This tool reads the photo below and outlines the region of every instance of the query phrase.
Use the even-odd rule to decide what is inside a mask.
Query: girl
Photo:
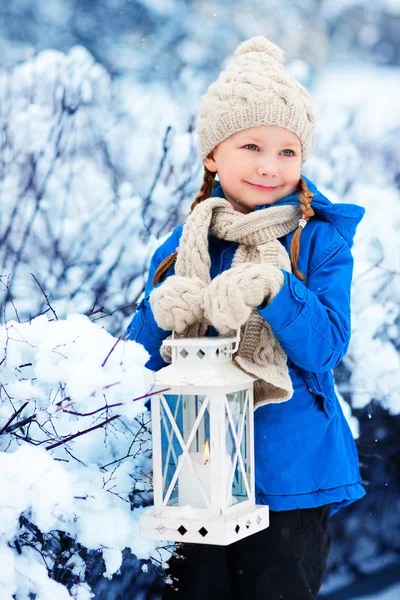
[[[151,356],[146,366],[158,371],[169,357],[160,353],[161,342],[174,331],[180,336],[226,335],[241,327],[241,343],[235,359],[244,370],[259,378],[255,386],[255,419],[256,503],[270,505],[270,528],[226,547],[184,544],[170,566],[173,585],[166,586],[163,599],[247,600],[314,599],[320,588],[330,546],[328,516],[363,496],[356,447],[337,398],[331,370],[344,358],[350,339],[350,291],[353,262],[350,250],[355,230],[364,212],[359,206],[330,203],[300,171],[313,146],[315,124],[313,104],[307,91],[282,67],[282,51],[263,37],[255,37],[240,45],[230,65],[209,88],[203,100],[197,127],[205,177],[185,225],[177,227],[153,255],[145,294],[128,329],[128,337],[143,344]]]

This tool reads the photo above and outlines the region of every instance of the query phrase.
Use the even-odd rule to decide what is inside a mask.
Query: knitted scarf
[[[211,261],[208,249],[208,232],[218,238],[239,243],[232,262],[232,267],[244,262],[267,263],[291,272],[291,263],[289,255],[278,239],[297,228],[301,212],[299,206],[271,206],[266,209],[245,214],[237,212],[228,201],[222,198],[213,197],[200,202],[188,217],[183,229],[175,269],[176,275],[187,277],[199,277],[207,284],[211,281],[210,276]],[[267,403],[277,403],[290,399],[293,394],[292,383],[288,372],[286,355],[272,331],[271,327],[254,308],[249,318],[241,330],[241,340],[234,361],[245,371],[258,378],[254,385],[255,408]],[[201,337],[207,334],[207,324],[197,323],[188,327],[179,337]]]

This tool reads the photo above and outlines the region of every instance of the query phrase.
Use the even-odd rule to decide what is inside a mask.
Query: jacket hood
[[[309,189],[314,195],[312,202],[312,207],[317,217],[332,224],[350,247],[352,246],[357,226],[363,217],[365,212],[364,208],[354,204],[344,203],[332,203],[324,196],[310,180],[303,175]],[[282,199],[274,204],[274,206],[292,204],[299,204],[299,193],[295,193]],[[219,181],[216,181],[212,195],[214,197],[221,197],[225,198],[223,190]],[[260,205],[254,210],[261,210],[269,207],[272,205]]]

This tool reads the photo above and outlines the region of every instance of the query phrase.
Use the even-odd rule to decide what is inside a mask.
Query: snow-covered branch
[[[44,315],[28,323],[8,322],[0,327],[0,428],[0,483],[2,490],[0,505],[0,553],[8,566],[0,580],[1,598],[11,598],[12,594],[33,593],[41,600],[53,600],[56,593],[60,598],[88,599],[91,593],[85,579],[89,559],[101,550],[107,578],[118,570],[122,561],[122,551],[128,547],[138,558],[151,559],[156,553],[156,543],[140,538],[138,523],[141,508],[132,509],[132,499],[141,495],[143,505],[149,504],[151,488],[150,470],[151,466],[149,416],[143,405],[152,392],[153,374],[143,367],[148,357],[147,352],[135,342],[115,339],[103,328],[81,315],[72,315],[65,319],[49,321]]]

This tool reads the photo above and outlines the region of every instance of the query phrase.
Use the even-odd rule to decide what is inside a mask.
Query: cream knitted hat
[[[236,50],[234,58],[220,75],[217,81],[210,85],[203,99],[197,126],[201,155],[203,159],[221,142],[238,131],[262,125],[274,125],[283,127],[295,133],[301,141],[302,149],[302,162],[306,160],[312,148],[314,140],[315,118],[312,100],[306,89],[283,68],[283,52],[279,47],[262,36],[256,36],[240,44]]]

